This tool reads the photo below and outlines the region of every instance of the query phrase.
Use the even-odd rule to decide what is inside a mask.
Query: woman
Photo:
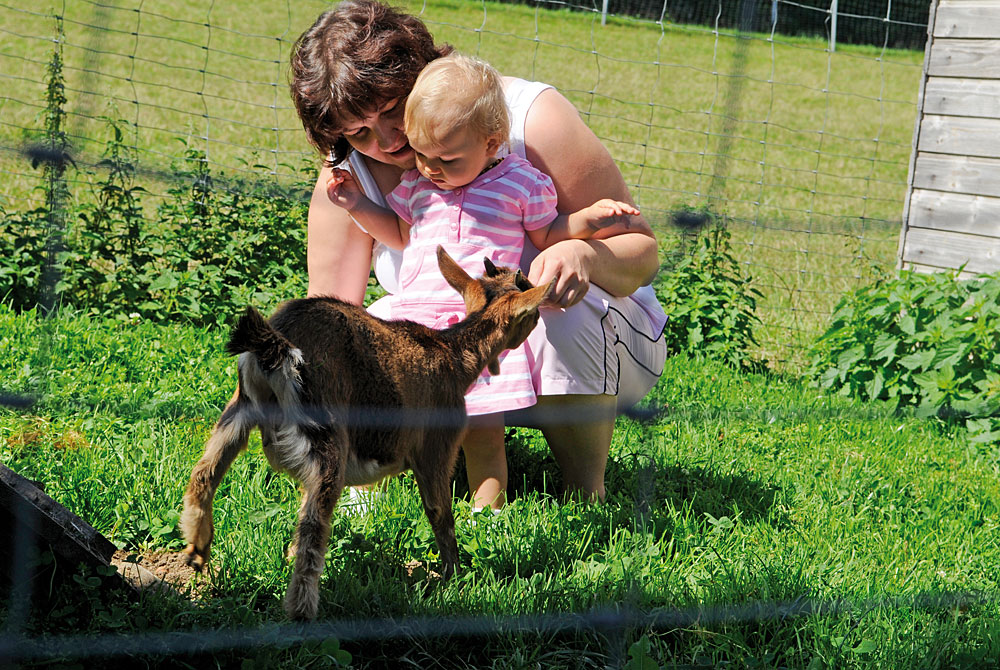
[[[657,245],[647,222],[634,216],[630,224],[604,228],[588,240],[566,240],[539,251],[527,243],[521,267],[536,286],[557,279],[550,305],[528,342],[533,353],[532,378],[538,397],[537,405],[517,413],[485,415],[472,422],[463,441],[473,505],[499,507],[505,502],[507,472],[501,424],[539,427],[562,470],[566,490],[603,500],[605,470],[616,413],[636,402],[656,383],[666,355],[662,335],[665,318],[648,285],[657,271]],[[416,159],[403,131],[404,102],[419,72],[429,62],[452,51],[449,46],[437,46],[420,20],[372,0],[349,0],[323,15],[299,39],[292,54],[292,98],[310,140],[326,158],[310,204],[308,231],[309,295],[334,295],[357,304],[362,302],[372,262],[382,287],[393,293],[398,281],[399,255],[374,240],[326,195],[333,167],[343,162],[376,202],[398,185],[403,172],[414,167]],[[504,78],[506,95],[512,118],[510,152],[519,154],[553,179],[560,213],[575,212],[603,197],[631,202],[626,184],[610,156],[567,99],[544,84]],[[379,315],[378,302],[370,310]]]

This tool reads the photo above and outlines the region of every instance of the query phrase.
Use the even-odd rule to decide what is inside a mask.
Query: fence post
[[[601,22],[602,26],[607,24],[606,23],[608,7],[608,0],[602,0],[602,11]]]
[[[830,32],[830,44],[829,48],[832,53],[836,50],[838,4],[838,0],[831,0],[830,13],[831,17]]]

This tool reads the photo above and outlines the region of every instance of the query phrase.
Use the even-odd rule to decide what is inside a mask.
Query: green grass
[[[872,668],[977,667],[1000,652],[996,565],[1000,562],[998,454],[932,424],[816,391],[787,376],[739,374],[711,363],[673,357],[647,403],[664,414],[647,423],[620,418],[608,469],[609,499],[603,506],[560,503],[553,493],[560,477],[539,436],[520,430],[510,445],[513,503],[497,518],[471,518],[468,503],[456,501],[462,573],[446,585],[403,567],[414,560],[434,568],[435,548],[411,477],[394,480],[376,511],[363,517],[336,516],[321,596],[321,618],[347,620],[540,615],[616,611],[639,617],[622,629],[565,628],[477,636],[415,637],[341,642],[359,668],[406,660],[418,667],[637,667],[647,655],[660,667]],[[188,474],[234,382],[234,365],[222,352],[223,334],[187,328],[88,320],[67,315],[48,321],[0,310],[0,389],[42,398],[30,411],[0,410],[0,460],[19,473],[43,483],[47,492],[128,551],[175,551],[182,547],[175,524]],[[216,501],[217,534],[211,573],[194,603],[181,596],[99,597],[84,581],[35,606],[28,631],[34,635],[91,636],[254,628],[284,622],[279,603],[291,572],[282,555],[292,533],[297,497],[292,481],[269,470],[256,437],[224,481]],[[258,645],[172,659],[127,658],[127,664],[173,667],[325,667],[332,649],[313,643],[267,644],[266,629],[250,638]]]
[[[829,54],[825,41],[760,34],[746,40],[705,28],[618,18],[601,27],[598,15],[503,4],[438,0],[402,3],[422,15],[438,39],[492,61],[503,73],[550,82],[563,90],[616,158],[640,205],[661,236],[665,253],[673,247],[672,211],[705,205],[729,216],[738,254],[766,298],[761,303],[760,355],[784,371],[801,368],[803,350],[820,330],[839,296],[869,279],[871,267],[894,268],[923,53],[842,45]],[[147,174],[142,178],[151,198],[164,194],[181,141],[205,151],[213,169],[253,172],[289,180],[302,159],[313,159],[284,88],[290,44],[327,5],[319,2],[257,3],[252,12],[230,0],[195,9],[175,0],[150,7],[134,0],[100,10],[91,2],[36,4],[27,9],[0,8],[0,70],[5,89],[0,101],[0,168],[5,175],[3,206],[14,209],[40,203],[39,177],[14,150],[32,134],[44,97],[44,66],[52,51],[53,8],[65,12],[65,56],[70,116],[68,129],[85,155],[96,161],[107,135],[99,115],[117,115],[136,124],[134,141]],[[86,198],[88,175],[75,173],[74,198]]]

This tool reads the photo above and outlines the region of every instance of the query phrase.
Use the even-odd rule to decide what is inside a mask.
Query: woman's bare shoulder
[[[572,212],[592,204],[601,197],[631,202],[627,187],[618,168],[607,149],[581,118],[575,106],[557,90],[549,88],[541,92],[529,109],[525,124],[526,154],[533,165],[553,178],[559,198],[561,212]]]

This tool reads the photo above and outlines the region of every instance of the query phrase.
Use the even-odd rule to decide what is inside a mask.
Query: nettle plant
[[[141,173],[134,144],[135,126],[112,115],[102,117],[108,132],[101,158],[90,166],[87,160],[70,158],[72,146],[64,128],[67,101],[62,74],[62,39],[58,39],[48,70],[48,83],[41,130],[28,132],[33,141],[33,167],[42,171],[39,188],[45,203],[27,212],[0,207],[0,300],[20,311],[42,305],[68,307],[91,315],[126,320],[141,318],[159,322],[182,321],[201,326],[226,326],[251,302],[268,311],[283,299],[306,293],[305,243],[307,210],[314,177],[313,167],[282,165],[297,176],[292,184],[280,185],[273,177],[275,167],[246,163],[237,175],[212,172],[204,152],[184,145],[183,155],[172,163],[166,197],[159,198],[151,216],[142,200],[153,197],[144,186],[150,175]]]
[[[668,348],[671,354],[681,353],[718,360],[738,369],[756,369],[763,364],[751,357],[751,348],[757,344],[753,329],[761,322],[756,313],[757,300],[763,295],[751,285],[751,277],[745,276],[740,263],[733,254],[730,235],[724,217],[708,210],[685,209],[674,216],[675,222],[684,227],[704,227],[698,234],[682,236],[682,242],[674,257],[679,259],[670,271],[663,272],[656,286],[657,295],[668,317],[665,332]]]
[[[914,408],[917,415],[965,424],[974,442],[996,442],[1000,437],[1000,273],[960,281],[955,273],[925,274],[904,270],[897,278],[885,277],[844,297],[835,308],[830,326],[811,350],[809,375],[821,388],[868,400],[888,400],[900,408]]]

